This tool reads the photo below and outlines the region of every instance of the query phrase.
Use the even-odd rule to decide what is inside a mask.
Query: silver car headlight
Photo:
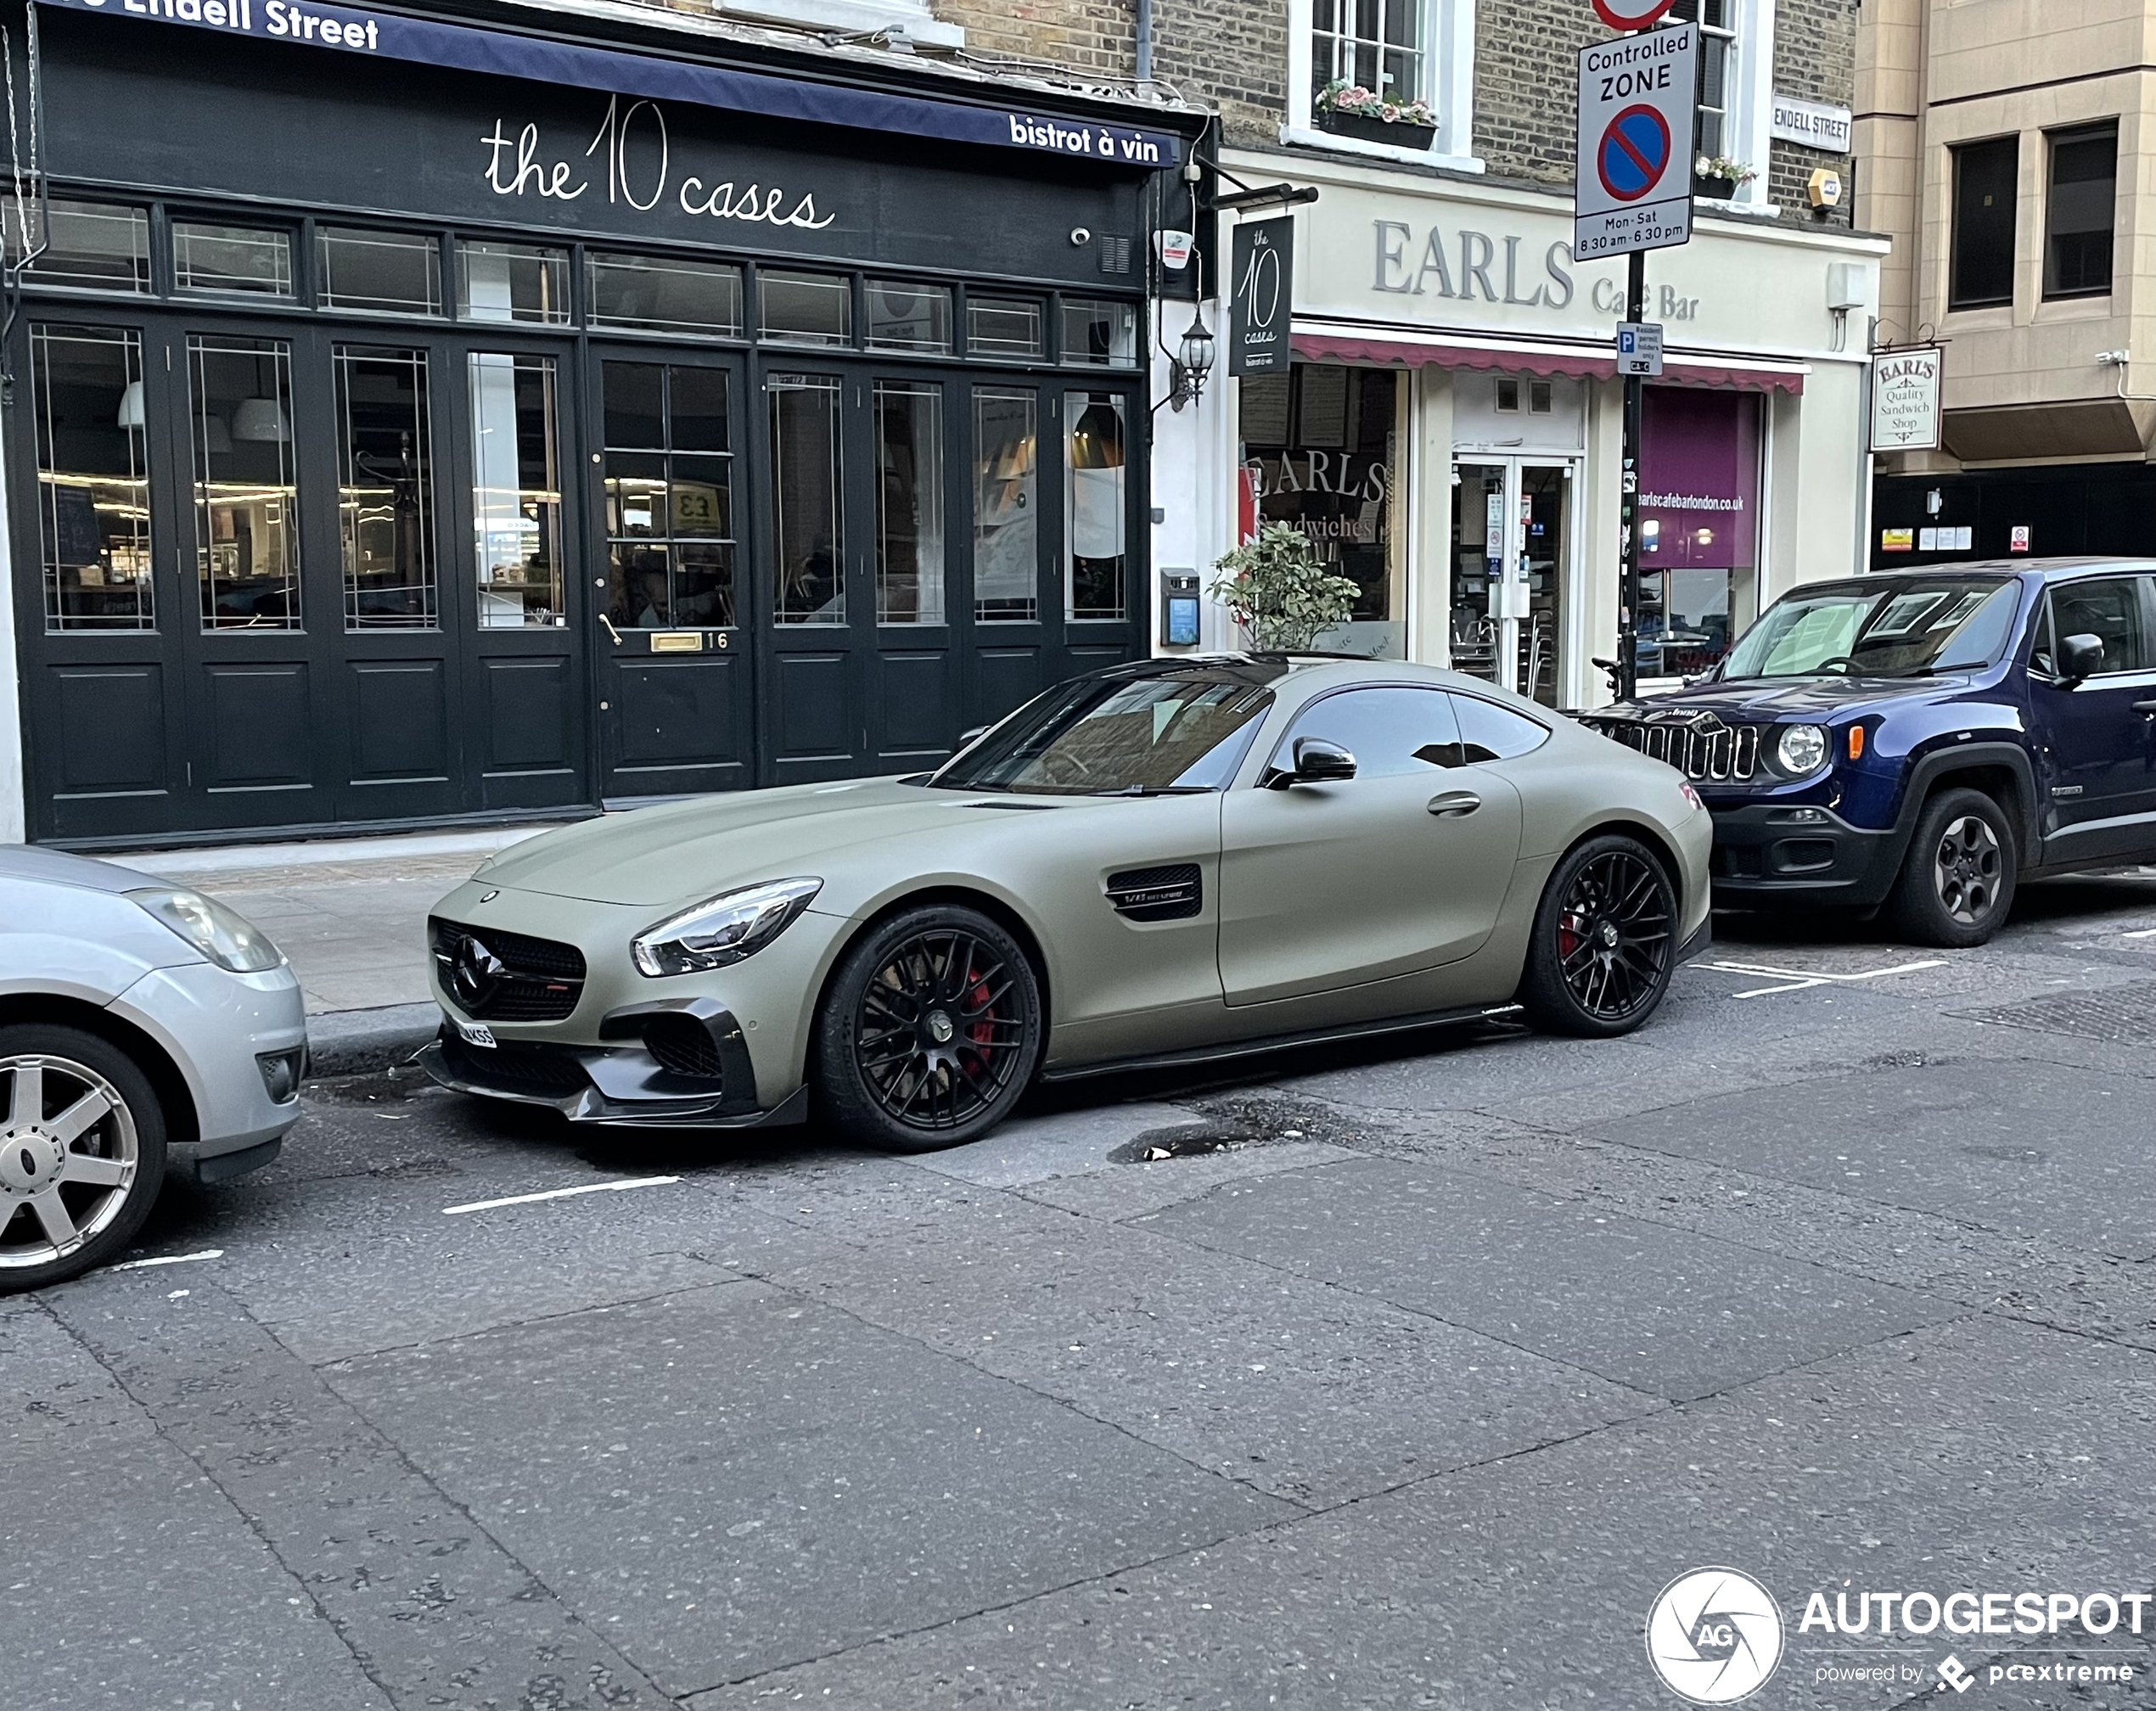
[[[726,893],[654,925],[632,940],[632,958],[643,975],[659,977],[705,972],[741,962],[772,941],[803,912],[822,887],[820,878],[795,878],[763,884]]]
[[[132,890],[126,895],[211,962],[233,973],[267,972],[282,966],[285,959],[268,937],[239,914],[212,899],[185,888]]]
[[[1798,724],[1783,728],[1777,749],[1777,760],[1783,769],[1794,776],[1805,776],[1816,771],[1826,760],[1828,746],[1826,732],[1816,725]]]

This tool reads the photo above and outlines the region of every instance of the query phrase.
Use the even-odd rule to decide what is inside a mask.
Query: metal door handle
[[[2156,714],[2156,699],[2138,701],[2132,704],[2132,710],[2143,714]]]
[[[620,646],[622,640],[621,636],[607,614],[603,612],[598,614],[600,621],[608,631],[615,646]]]
[[[1427,805],[1429,813],[1437,817],[1463,817],[1477,811],[1482,805],[1482,799],[1472,792],[1457,791],[1441,794],[1432,798]]]

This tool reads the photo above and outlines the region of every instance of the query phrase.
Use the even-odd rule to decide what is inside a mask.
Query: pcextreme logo
[[[1648,1660],[1658,1678],[1676,1694],[1698,1705],[1732,1704],[1756,1692],[1772,1675],[1783,1655],[1785,1627],[1774,1597],[1758,1581],[1735,1569],[1710,1566],[1687,1572],[1666,1585],[1650,1606],[1645,1635]]]

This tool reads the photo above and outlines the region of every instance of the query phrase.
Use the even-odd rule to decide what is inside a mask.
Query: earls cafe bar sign
[[[648,55],[616,52],[511,33],[485,31],[379,12],[283,0],[35,0],[57,9],[237,33],[252,37],[570,87],[589,88],[785,119],[1089,160],[1130,170],[1160,171],[1180,164],[1181,143],[1171,134],[1048,115],[826,85]]]

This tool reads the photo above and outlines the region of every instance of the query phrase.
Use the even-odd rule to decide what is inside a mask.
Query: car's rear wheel
[[[816,1086],[826,1114],[845,1134],[869,1144],[904,1153],[936,1150],[980,1138],[1008,1115],[1030,1081],[1042,1046],[1043,1021],[1037,978],[1025,954],[1009,933],[988,916],[963,906],[935,905],[907,910],[868,933],[845,954],[828,985],[817,1018]]]
[[[0,1293],[36,1288],[65,1280],[106,1262],[132,1240],[158,1195],[166,1170],[166,1128],[155,1091],[134,1060],[110,1041],[82,1030],[41,1024],[0,1026]]]
[[[1663,865],[1644,845],[1631,837],[1613,833],[1592,838],[1569,852],[1552,875],[1537,909],[1519,998],[1532,1022],[1546,1031],[1588,1037],[1613,1037],[1637,1029],[1659,1008],[1673,973],[1676,945],[1677,907],[1675,889]]]
[[[1925,805],[1887,909],[1889,922],[1901,936],[1917,945],[1968,949],[1990,940],[2007,917],[2017,886],[2018,869],[2013,830],[2005,811],[1991,798],[1972,788],[1944,790]]]

